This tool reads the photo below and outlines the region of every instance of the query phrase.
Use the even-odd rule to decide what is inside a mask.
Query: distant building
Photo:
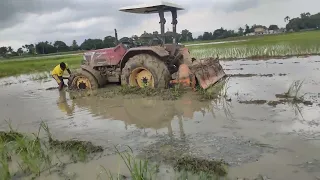
[[[263,27],[256,27],[255,29],[254,27],[254,32],[256,35],[265,34],[266,33],[266,29]]]

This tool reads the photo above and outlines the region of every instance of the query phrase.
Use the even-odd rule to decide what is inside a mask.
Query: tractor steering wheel
[[[164,46],[164,41],[157,35],[155,35],[155,37],[158,41],[157,42],[158,45],[160,40],[160,46],[164,47],[162,46]],[[148,44],[151,46],[153,45],[155,39],[154,38],[150,40]]]
[[[129,49],[130,48],[134,47],[135,46],[133,42],[127,41],[122,41],[121,43]]]

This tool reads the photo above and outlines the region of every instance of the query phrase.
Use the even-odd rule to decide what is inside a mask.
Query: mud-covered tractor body
[[[161,2],[157,4],[133,6],[119,9],[120,11],[143,14],[158,13],[160,18],[160,23],[161,35],[154,37],[158,40],[156,44],[152,42],[146,46],[138,46],[131,42],[121,42],[115,47],[89,51],[84,53],[84,59],[81,66],[81,71],[69,78],[69,87],[79,89],[93,89],[101,87],[111,82],[121,82],[122,85],[126,85],[144,87],[146,86],[154,88],[165,88],[173,83],[186,82],[182,79],[188,79],[189,85],[192,79],[197,81],[201,87],[206,88],[213,84],[225,75],[225,74],[218,60],[212,59],[211,66],[214,65],[214,69],[207,65],[201,65],[206,61],[196,60],[190,56],[189,50],[183,45],[177,44],[176,39],[177,11],[184,9],[179,6],[171,3]],[[164,17],[164,13],[169,11],[172,15],[173,39],[173,43],[169,44],[165,44],[164,32],[164,28],[166,21]],[[117,32],[116,37],[117,40]]]

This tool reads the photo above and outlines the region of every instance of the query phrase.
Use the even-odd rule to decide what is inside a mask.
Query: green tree
[[[70,48],[73,52],[74,51],[79,50],[79,47],[76,40],[73,40],[72,44]]]
[[[112,36],[106,36],[103,41],[103,47],[108,48],[117,46],[116,45],[116,38]]]
[[[35,48],[37,53],[40,54],[46,54],[55,53],[57,50],[58,49],[51,44],[53,43],[50,43],[47,41],[43,42],[40,42],[36,44]]]
[[[238,30],[238,33],[241,37],[244,33],[244,30],[241,26]]]
[[[104,48],[104,42],[100,39],[85,39],[85,40],[80,46],[82,50],[89,50],[100,49]]]
[[[67,46],[65,42],[61,41],[55,41],[53,45],[56,49],[57,52],[64,52],[69,51],[69,47]]]
[[[311,15],[308,11],[307,13],[302,13],[301,12],[300,17],[293,18],[287,23],[286,28],[287,30],[291,30],[298,31],[306,29],[318,29],[320,25],[320,13],[315,14]]]
[[[25,50],[26,48],[26,52],[30,54],[35,54],[36,50],[34,44],[26,44],[22,46]]]
[[[3,46],[4,47],[0,47],[0,56],[5,57],[6,57],[6,56],[8,52],[8,48]]]
[[[276,25],[270,25],[268,29],[269,30],[278,30],[280,28]]]
[[[212,38],[212,33],[210,32],[204,32],[203,36],[202,37],[203,40],[211,40]]]
[[[193,37],[191,32],[188,30],[186,29],[181,31],[181,36],[180,41],[183,42],[193,41]]]
[[[245,26],[245,30],[244,34],[248,34],[251,33],[250,27],[246,24]]]
[[[17,52],[20,57],[23,53],[23,49],[22,48],[18,48]]]

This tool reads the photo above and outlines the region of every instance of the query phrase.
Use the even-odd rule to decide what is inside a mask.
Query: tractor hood
[[[118,65],[122,58],[126,52],[127,51],[125,47],[121,44],[120,44],[117,46],[112,48],[108,48],[95,50],[88,51],[83,54],[83,57],[84,61],[94,67],[97,66],[101,66]]]

